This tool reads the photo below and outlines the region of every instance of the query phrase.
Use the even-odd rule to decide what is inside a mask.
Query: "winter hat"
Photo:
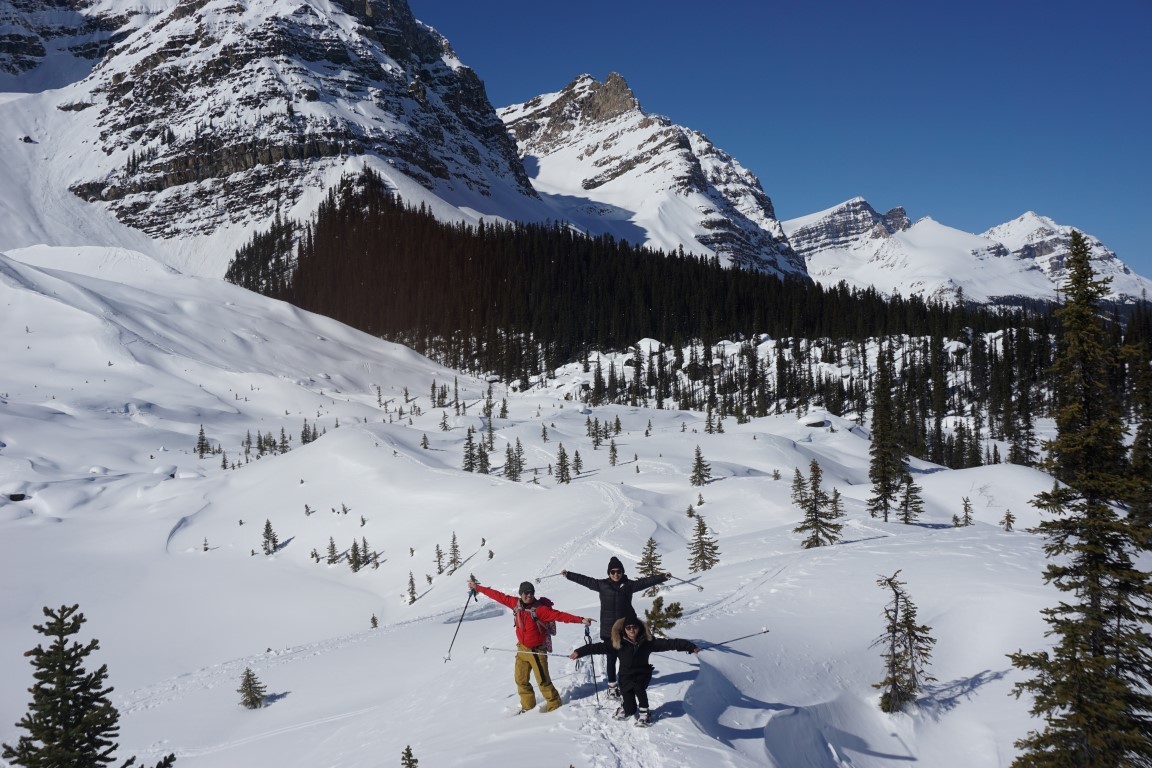
[[[530,594],[534,595],[535,593],[534,585],[530,581],[525,581],[520,584],[519,590],[519,594]]]
[[[624,571],[624,567],[620,560],[616,556],[612,556],[609,561],[607,570],[610,572],[613,570],[619,570],[622,572]]]

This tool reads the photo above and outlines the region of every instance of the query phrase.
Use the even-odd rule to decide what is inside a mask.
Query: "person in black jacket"
[[[637,715],[636,726],[650,725],[649,704],[646,691],[652,679],[653,668],[649,661],[650,654],[674,650],[689,653],[699,653],[701,649],[692,642],[682,639],[654,639],[649,627],[634,616],[618,620],[613,624],[610,641],[581,646],[571,653],[570,658],[577,659],[590,654],[606,654],[613,651],[618,656],[620,668],[619,675],[622,703],[614,715],[615,719],[625,720]]]
[[[673,575],[669,573],[642,578],[634,581],[629,579],[625,573],[623,563],[613,555],[608,562],[607,579],[598,579],[565,570],[560,571],[567,579],[599,593],[601,603],[600,622],[602,642],[610,643],[612,627],[618,619],[637,617],[632,604],[632,595],[669,580]],[[619,699],[620,695],[616,672],[617,660],[615,652],[609,644],[605,662],[609,697]]]

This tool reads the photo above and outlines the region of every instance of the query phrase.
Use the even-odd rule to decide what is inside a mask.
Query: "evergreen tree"
[[[414,755],[409,744],[402,752],[401,759],[401,768],[417,768],[418,764],[418,760]]]
[[[211,453],[211,447],[206,438],[203,425],[200,425],[197,441],[194,449],[201,460]]]
[[[470,425],[466,432],[466,436],[463,451],[463,471],[468,472],[475,472],[477,469],[477,450],[474,438],[474,430]]]
[[[426,433],[423,433],[420,443],[421,448],[427,450],[430,448],[430,442],[428,437]]]
[[[1147,343],[1130,349],[1130,356],[1133,361],[1133,407],[1136,426],[1130,450],[1130,466],[1132,482],[1129,511],[1134,525],[1138,530],[1152,531],[1152,366],[1148,363],[1152,354]]]
[[[965,496],[962,499],[962,513],[959,519],[960,526],[964,527],[973,525],[972,507],[972,503],[969,497]]]
[[[409,605],[413,604],[417,598],[415,582],[413,573],[410,571],[409,575],[407,592]]]
[[[683,609],[679,602],[672,602],[665,609],[663,596],[658,596],[653,599],[651,609],[645,609],[645,620],[655,635],[663,635],[675,626],[676,620],[683,616]]]
[[[572,470],[578,477],[582,472],[583,468],[582,460],[580,455],[578,449],[573,449]]]
[[[56,766],[74,768],[98,768],[114,763],[112,755],[119,745],[114,740],[119,734],[119,713],[107,696],[114,688],[105,686],[108,677],[106,664],[91,673],[84,668],[85,660],[100,647],[96,638],[85,644],[69,639],[78,634],[86,619],[75,604],[54,610],[43,607],[46,623],[32,626],[35,630],[52,641],[46,650],[41,644],[24,654],[31,659],[35,683],[28,689],[32,696],[28,711],[15,725],[28,733],[19,737],[15,746],[3,744],[0,756],[11,765],[29,768],[52,768]],[[166,768],[176,762],[173,754],[157,763],[157,768]],[[135,758],[130,758],[122,768],[135,764]]]
[[[869,479],[873,486],[873,494],[866,503],[871,517],[880,517],[887,522],[895,500],[897,489],[904,471],[905,454],[899,443],[899,432],[892,399],[892,349],[878,353],[875,382],[873,392],[872,438],[869,450],[870,456]]]
[[[439,544],[437,543],[434,549],[434,561],[436,565],[436,571],[438,575],[443,573],[445,569],[444,566],[444,554]]]
[[[1013,526],[1015,522],[1015,518],[1012,514],[1011,511],[1006,509],[1005,513],[1001,521],[1002,526],[1007,533],[1013,531]]]
[[[663,573],[661,558],[657,551],[657,545],[655,539],[650,536],[643,549],[637,565],[637,572],[642,577],[649,577],[658,575]],[[659,590],[659,585],[654,585],[644,592],[645,596],[653,597],[657,595]]]
[[[241,696],[241,705],[249,709],[261,708],[264,704],[266,691],[265,685],[261,683],[251,668],[246,668],[242,676],[240,686],[237,691]]]
[[[362,565],[361,553],[359,543],[354,539],[349,551],[348,561],[351,569],[354,573],[359,571]]]
[[[330,537],[326,553],[326,563],[330,565],[336,564],[339,561],[339,557],[333,537]]]
[[[835,510],[827,493],[821,488],[822,472],[818,462],[814,458],[810,464],[809,481],[805,484],[802,480],[799,489],[794,485],[794,502],[798,497],[802,503],[801,508],[804,514],[804,520],[792,532],[799,534],[808,534],[801,544],[804,549],[833,545],[839,542],[842,524],[835,522]]]
[[[879,578],[876,585],[892,591],[892,600],[884,610],[886,625],[885,632],[872,644],[884,648],[882,655],[885,667],[885,678],[873,687],[882,690],[880,704],[882,711],[890,713],[901,711],[906,705],[913,702],[923,683],[934,679],[925,672],[935,640],[930,635],[930,627],[918,624],[915,607],[904,589],[905,582],[898,580],[899,569],[892,576]]]
[[[695,455],[690,478],[690,484],[693,486],[702,486],[708,483],[711,479],[711,473],[710,466],[704,460],[700,446],[698,444],[695,449]]]
[[[618,450],[614,439],[611,439],[609,446],[609,462],[610,466],[616,466],[618,462]]]
[[[690,543],[688,549],[690,556],[689,571],[694,573],[709,570],[719,562],[719,550],[718,543],[710,536],[703,516],[697,513],[693,539]]]
[[[913,524],[918,520],[919,516],[924,510],[924,505],[920,487],[914,481],[910,472],[904,472],[901,484],[901,494],[898,502],[897,509],[899,520],[905,524]]]
[[[274,531],[270,520],[266,518],[266,522],[263,531],[263,538],[262,545],[264,554],[269,555],[275,553],[279,544],[278,539]]]
[[[450,573],[453,572],[462,565],[462,559],[457,536],[453,530],[450,542],[448,553],[448,568]]]
[[[567,453],[562,443],[558,446],[556,465],[556,481],[559,483],[571,483],[571,469]]]
[[[1099,310],[1109,281],[1096,279],[1089,258],[1089,243],[1077,232],[1073,232],[1066,267],[1065,303],[1056,313],[1061,325],[1054,364],[1057,436],[1047,444],[1047,469],[1057,478],[1051,491],[1039,494],[1032,502],[1047,515],[1036,530],[1046,537],[1045,552],[1049,559],[1043,578],[1069,598],[1041,612],[1055,641],[1051,651],[1011,654],[1012,664],[1034,676],[1014,686],[1015,695],[1032,694],[1031,714],[1044,718],[1045,726],[1015,743],[1021,751],[1013,766],[1092,766],[1098,768],[1152,765],[1152,613],[1152,580],[1136,567],[1136,558],[1147,548],[1147,537],[1115,508],[1129,496],[1120,402],[1109,387],[1109,373],[1115,370],[1115,349],[1109,345]]]

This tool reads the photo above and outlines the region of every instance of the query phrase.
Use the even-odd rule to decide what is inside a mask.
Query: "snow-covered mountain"
[[[277,213],[305,218],[340,174],[371,163],[411,202],[427,202],[442,218],[469,219],[482,215],[534,220],[545,212],[477,75],[458,60],[446,39],[414,18],[405,0],[375,3],[352,0],[256,0],[241,4],[220,0],[159,0],[130,14],[121,10],[121,0],[100,0],[61,7],[49,0],[3,0],[0,9],[21,31],[19,41],[6,45],[5,69],[27,79],[52,62],[44,17],[55,13],[57,49],[93,31],[92,59],[72,56],[74,81],[56,90],[10,100],[0,107],[0,126],[25,140],[16,157],[6,162],[7,178],[50,184],[49,195],[71,195],[159,243],[169,262],[187,271],[220,276],[235,246],[256,224],[265,225]],[[31,210],[27,238],[1,244],[76,243],[50,225],[50,213]],[[10,192],[13,202],[27,196],[19,184]],[[39,59],[28,51],[46,51]]]
[[[881,290],[988,301],[1020,296],[1055,298],[1069,229],[1031,213],[976,237],[925,219],[911,225],[901,208],[881,216],[861,199],[781,225],[759,179],[698,132],[645,112],[622,76],[613,73],[602,83],[584,74],[563,89],[496,112],[478,75],[460,61],[445,38],[415,18],[405,0],[80,0],[0,0],[0,135],[6,142],[0,160],[0,250],[41,244],[113,246],[144,252],[188,274],[220,277],[238,247],[277,216],[306,220],[340,176],[371,165],[411,204],[424,204],[441,220],[565,220],[582,230],[672,251],[681,248],[776,274],[809,274],[820,282],[872,285]],[[1139,297],[1150,285],[1093,238],[1097,273],[1112,277],[1115,297]]]
[[[1020,678],[1005,654],[1048,647],[1039,611],[1061,599],[1042,579],[1042,539],[1025,531],[1040,520],[1029,500],[1053,481],[1039,470],[1005,464],[956,471],[914,460],[910,464],[926,508],[918,524],[885,523],[867,515],[869,437],[857,424],[825,413],[765,417],[706,433],[704,412],[582,405],[577,396],[591,375],[575,364],[523,392],[491,384],[497,417],[482,415],[490,383],[438,366],[407,349],[213,279],[186,276],[124,249],[35,247],[0,255],[0,360],[0,690],[0,743],[15,744],[33,680],[25,651],[40,642],[41,608],[79,603],[88,620],[77,639],[101,641],[88,669],[107,663],[121,727],[119,759],[137,755],[146,766],[172,751],[180,768],[316,767],[367,768],[396,764],[408,744],[422,765],[534,768],[542,764],[579,766],[781,768],[1003,767],[1016,753],[1012,743],[1038,724],[1011,691]],[[660,654],[650,695],[657,722],[648,730],[615,721],[604,697],[602,658],[578,665],[564,657],[585,639],[577,626],[560,624],[550,670],[565,703],[559,711],[516,716],[511,617],[492,601],[468,602],[468,575],[507,593],[529,578],[564,611],[597,617],[597,594],[557,576],[562,568],[600,577],[610,556],[620,557],[631,575],[649,537],[675,580],[662,594],[685,611],[670,635],[713,646],[699,655]],[[898,571],[934,639],[929,682],[910,712],[886,716],[878,706],[886,593],[875,580]],[[841,544],[803,550],[789,481],[815,459],[823,469],[822,489],[840,491],[847,515]],[[701,518],[720,549],[719,566],[691,574],[689,547],[697,525],[685,508]],[[463,446],[492,423],[496,448],[490,474],[462,471]],[[267,687],[268,707],[245,711],[236,690],[247,668]],[[617,462],[588,436],[587,420],[620,425]],[[550,473],[561,447],[583,459],[583,471],[565,485]],[[518,483],[503,476],[501,455],[519,441],[527,469]],[[352,571],[346,556],[353,542],[378,554],[379,566]],[[707,461],[712,479],[700,488],[689,483],[697,450]],[[459,392],[463,412],[430,402],[436,388]],[[464,561],[457,571],[436,566],[454,541]],[[775,343],[764,338],[756,351],[771,376]],[[280,541],[273,555],[261,554],[266,521]],[[951,526],[967,498],[975,525]],[[719,344],[715,355],[743,355],[743,344]],[[194,449],[201,429],[214,452],[200,457]],[[997,525],[1009,510],[1017,520],[1014,533]],[[301,444],[305,423],[321,436]],[[623,355],[604,358],[624,372]],[[325,562],[332,541],[339,562]]]
[[[534,186],[564,217],[591,232],[610,232],[629,241],[664,250],[716,254],[726,262],[782,275],[804,273],[804,265],[787,243],[772,204],[759,181],[734,158],[713,145],[702,133],[675,124],[663,116],[646,114],[621,74],[611,73],[603,83],[583,74],[562,90],[499,110],[515,139]]]
[[[880,215],[865,199],[857,197],[827,210],[783,222],[783,227],[796,251],[804,256],[809,276],[828,287],[843,282],[858,288],[872,286],[885,294],[917,295],[951,301],[958,297],[977,302],[1012,302],[1024,299],[1055,299],[1067,276],[1063,265],[1073,227],[1057,225],[1049,219],[1031,212],[977,236],[942,224],[927,217],[911,223],[902,207]],[[1096,238],[1087,235],[1096,274],[1111,278],[1110,297],[1120,301],[1138,300],[1146,292],[1152,293],[1152,280],[1136,275]]]

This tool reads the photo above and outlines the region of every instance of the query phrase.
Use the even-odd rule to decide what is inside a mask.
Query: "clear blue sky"
[[[721,0],[715,3],[680,0],[584,0],[576,4],[535,0],[410,0],[414,14],[447,37],[463,62],[476,70],[497,108],[561,89],[582,72],[601,80],[614,70],[625,76],[644,109],[701,132],[758,176],[782,220],[817,211],[859,195],[881,211],[902,204],[913,220],[925,216],[975,234],[1031,210],[1098,236],[1140,275],[1152,274],[1152,0],[973,0],[963,3],[888,0],[878,3],[820,0]]]

